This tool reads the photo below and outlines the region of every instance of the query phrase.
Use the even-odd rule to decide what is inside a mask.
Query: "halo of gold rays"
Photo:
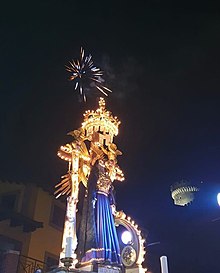
[[[86,90],[91,89],[92,87],[93,86],[106,96],[108,96],[108,92],[112,92],[110,89],[103,85],[104,81],[105,80],[101,77],[103,76],[103,71],[99,68],[94,65],[91,54],[87,55],[85,55],[85,51],[81,46],[80,52],[80,56],[79,60],[73,60],[69,62],[69,65],[66,65],[66,70],[71,73],[71,76],[68,78],[75,83],[74,88],[76,90],[79,92],[80,96],[82,96],[84,101],[86,101]],[[85,85],[84,87],[86,81],[88,83],[86,88]]]
[[[71,177],[71,175],[69,171],[68,173],[64,175],[61,177],[61,181],[57,184],[55,186],[56,189],[58,189],[54,192],[54,196],[55,194],[56,198],[58,198],[62,195],[66,195],[68,196],[71,192],[72,188]]]

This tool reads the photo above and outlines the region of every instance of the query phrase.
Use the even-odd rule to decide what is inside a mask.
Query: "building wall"
[[[16,211],[21,213],[32,219],[43,223],[43,228],[39,228],[32,232],[26,233],[22,231],[22,226],[12,227],[10,225],[10,220],[6,220],[0,221],[0,236],[21,242],[22,246],[21,249],[11,249],[14,250],[19,250],[22,255],[30,257],[39,260],[44,261],[46,255],[51,254],[52,257],[58,257],[61,250],[62,234],[62,228],[55,228],[50,222],[51,214],[51,210],[54,202],[59,206],[65,209],[65,204],[61,203],[59,200],[55,200],[54,196],[50,194],[42,189],[31,184],[27,185],[12,183],[4,182],[0,182],[0,195],[10,192],[16,192],[18,197],[16,201]]]
[[[13,250],[18,250],[22,253],[21,254],[26,256],[28,252],[29,245],[31,234],[29,233],[24,233],[21,226],[14,227],[10,227],[10,220],[3,220],[5,221],[0,221],[0,235],[1,235],[9,239],[12,239],[21,243],[21,249],[11,249]],[[15,208],[17,212],[21,212],[24,193],[25,189],[24,185],[20,184],[12,183],[4,183],[0,182],[0,195],[8,193],[16,193],[17,195],[16,205]]]
[[[45,252],[48,252],[58,257],[61,250],[62,236],[62,230],[57,229],[50,224],[51,213],[53,202],[55,202],[65,210],[65,206],[60,201],[54,200],[54,196],[50,195],[46,192],[39,188],[38,187],[38,192],[35,209],[33,218],[44,223],[44,228],[39,228],[32,234],[30,242],[28,256],[32,257],[36,257],[40,260],[44,260]]]

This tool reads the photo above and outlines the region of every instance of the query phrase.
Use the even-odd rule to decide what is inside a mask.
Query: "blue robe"
[[[116,229],[114,222],[114,218],[112,213],[110,201],[111,194],[105,192],[97,188],[97,181],[98,179],[97,168],[94,166],[89,178],[88,185],[88,194],[85,200],[83,208],[82,219],[80,226],[79,243],[77,251],[78,251],[78,255],[79,265],[83,265],[97,262],[100,263],[105,263],[117,265],[121,265],[120,249]]]

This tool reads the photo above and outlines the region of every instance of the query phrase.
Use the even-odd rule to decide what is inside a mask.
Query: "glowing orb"
[[[43,272],[42,269],[35,269],[37,270],[33,273],[42,273]]]
[[[217,200],[219,207],[220,205],[220,193],[218,193],[217,196]]]
[[[128,231],[124,231],[121,236],[121,239],[124,244],[129,244],[127,243],[131,242],[132,238],[132,236],[130,232]]]

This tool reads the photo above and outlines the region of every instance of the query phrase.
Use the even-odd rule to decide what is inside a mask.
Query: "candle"
[[[66,246],[65,253],[65,257],[72,257],[72,238],[71,237],[67,237],[66,240]]]
[[[161,273],[168,273],[168,268],[167,257],[166,256],[162,256],[160,257],[161,269]]]

